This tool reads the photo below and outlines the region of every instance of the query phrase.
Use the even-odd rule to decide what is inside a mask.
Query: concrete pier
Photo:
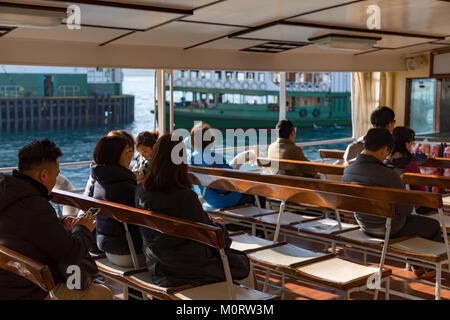
[[[128,95],[112,96],[96,95],[98,96],[80,97],[41,97],[19,98],[0,98],[0,132],[12,132],[40,129],[56,129],[107,125],[114,124],[126,124],[134,121],[134,96]]]

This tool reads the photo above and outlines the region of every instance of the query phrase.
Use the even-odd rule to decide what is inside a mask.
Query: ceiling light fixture
[[[382,37],[377,37],[359,36],[353,35],[331,34],[327,34],[321,36],[310,38],[307,40],[318,46],[325,49],[347,50],[350,51],[359,51],[368,50],[372,49],[376,42],[382,39]]]
[[[16,27],[37,28],[41,28],[46,29],[51,28],[57,26],[61,24],[63,19],[67,17],[66,9],[62,8],[57,8],[49,10],[21,8],[9,6],[0,5],[0,26]]]

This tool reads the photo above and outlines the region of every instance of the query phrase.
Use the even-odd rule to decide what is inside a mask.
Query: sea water
[[[154,126],[154,115],[149,111],[154,109],[154,96],[153,92],[154,78],[149,76],[125,76],[123,83],[123,93],[135,95],[135,122],[125,125],[102,127],[90,127],[71,129],[59,129],[9,133],[0,133],[0,167],[17,167],[17,153],[24,145],[36,139],[48,138],[54,141],[61,149],[64,154],[60,159],[61,163],[84,161],[92,161],[92,155],[96,142],[111,130],[124,129],[135,137],[140,131],[153,130]],[[304,142],[337,139],[351,137],[352,133],[350,127],[319,127],[307,129],[297,129],[296,142]],[[70,180],[76,189],[83,189],[89,176],[89,167],[70,167],[61,169],[61,173]],[[345,149],[347,143],[303,147],[304,154],[310,161],[319,159],[318,149]]]

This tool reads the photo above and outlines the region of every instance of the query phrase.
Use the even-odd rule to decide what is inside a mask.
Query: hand
[[[224,224],[224,220],[222,218],[218,217],[216,217],[210,216],[211,221],[216,223],[220,223]]]
[[[79,218],[70,216],[68,216],[64,218],[63,223],[64,227],[69,231],[72,231],[72,228],[75,222],[78,221]]]
[[[74,222],[73,226],[77,225],[81,225],[84,226],[89,229],[90,233],[91,232],[96,228],[97,223],[96,219],[98,211],[96,214],[87,213],[85,216],[81,217],[76,221]]]
[[[144,180],[144,176],[137,171],[134,171],[134,173],[136,176],[137,182],[138,184],[142,182]]]

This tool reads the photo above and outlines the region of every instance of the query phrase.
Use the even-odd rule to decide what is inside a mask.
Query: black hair
[[[364,140],[364,149],[371,151],[377,151],[384,147],[388,147],[389,151],[391,151],[393,147],[393,138],[391,133],[385,128],[371,128],[367,133]]]
[[[411,129],[407,127],[396,127],[393,132],[393,134],[394,146],[392,151],[391,154],[398,152],[405,156],[410,160],[411,160],[415,159],[413,155],[411,154],[410,150],[407,149],[405,145],[408,142],[410,142],[415,140],[415,132]]]
[[[120,165],[120,160],[123,150],[127,147],[133,148],[129,143],[129,140],[125,136],[119,135],[114,136],[106,136],[101,138],[97,143],[94,150],[93,154],[93,158],[95,163],[101,165]]]
[[[158,132],[154,131],[155,132],[145,131],[140,133],[139,133],[137,137],[136,138],[136,147],[145,146],[149,147],[153,147],[158,139]]]
[[[393,110],[386,106],[382,106],[384,107],[379,107],[375,110],[372,113],[370,119],[372,125],[377,128],[386,128],[387,125],[393,122],[395,118],[395,114]]]
[[[32,170],[38,167],[43,163],[56,163],[57,159],[63,154],[59,147],[52,141],[48,139],[44,139],[42,140],[36,140],[20,149],[18,153],[18,168],[20,172]]]
[[[289,137],[291,133],[294,129],[293,123],[289,120],[281,120],[277,123],[276,128],[279,133],[279,137],[281,138],[285,138],[285,139],[289,138]]]

